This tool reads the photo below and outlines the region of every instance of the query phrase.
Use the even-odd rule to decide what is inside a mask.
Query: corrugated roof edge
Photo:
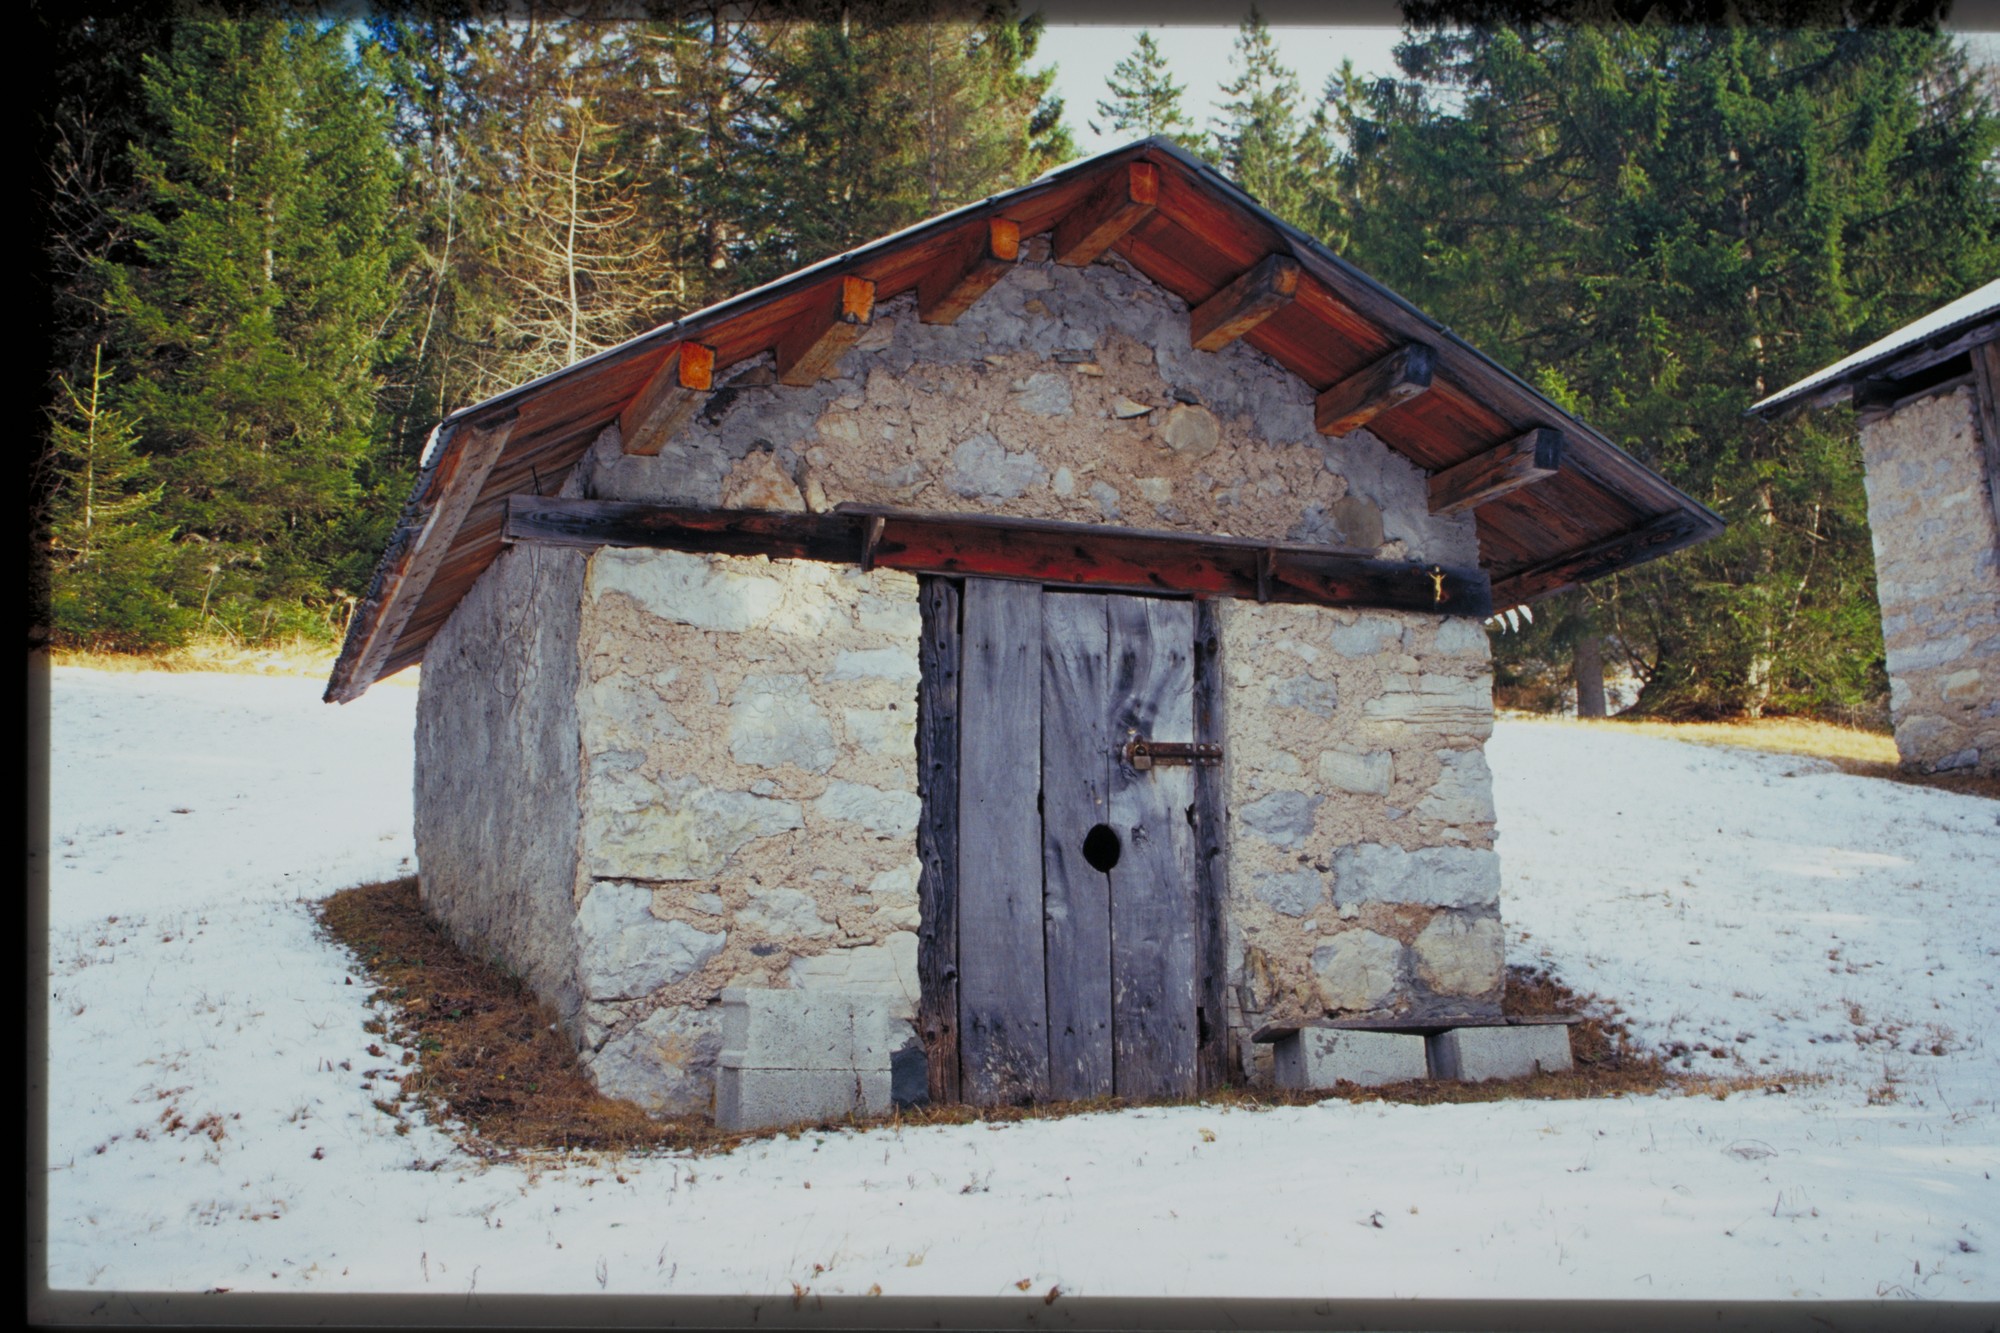
[[[1806,398],[1853,386],[1867,371],[1927,343],[1944,344],[1982,321],[2000,318],[2000,279],[1995,279],[1911,322],[1842,359],[1753,404],[1743,415],[1772,418],[1806,406]]]

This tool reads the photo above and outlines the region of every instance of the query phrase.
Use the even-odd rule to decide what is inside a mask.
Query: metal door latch
[[[1144,739],[1134,736],[1122,748],[1121,757],[1128,766],[1139,771],[1145,771],[1156,765],[1192,765],[1211,766],[1221,764],[1224,747],[1218,743],[1178,742],[1163,742]]]

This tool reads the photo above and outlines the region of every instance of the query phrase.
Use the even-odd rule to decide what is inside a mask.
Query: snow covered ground
[[[948,1294],[1195,1295],[1996,1300],[2000,1291],[2000,804],[1838,774],[1817,763],[1549,724],[1502,722],[1488,750],[1497,780],[1510,955],[1621,1001],[1641,1040],[1685,1046],[1690,1069],[1819,1075],[1778,1094],[1418,1107],[1338,1102],[1260,1112],[1211,1108],[1131,1111],[1057,1121],[809,1135],[716,1155],[482,1168],[424,1124],[400,1137],[361,1084],[368,1057],[366,985],[311,925],[310,901],[342,886],[409,872],[412,689],[382,687],[345,709],[322,705],[310,680],[59,670],[52,701],[48,1278],[54,1289],[425,1292]]]

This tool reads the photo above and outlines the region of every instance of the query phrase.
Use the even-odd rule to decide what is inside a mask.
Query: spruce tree
[[[1239,29],[1232,57],[1237,75],[1220,89],[1225,97],[1212,149],[1222,171],[1277,216],[1318,238],[1327,236],[1335,222],[1329,169],[1333,155],[1329,119],[1323,108],[1303,110],[1296,73],[1282,63],[1270,27],[1253,6]]]
[[[343,29],[255,21],[190,23],[177,28],[170,52],[148,60],[144,82],[151,127],[131,153],[141,202],[121,219],[135,237],[135,258],[103,263],[108,349],[117,359],[115,406],[131,415],[166,487],[160,504],[186,555],[183,578],[203,579],[208,616],[234,633],[325,628],[329,580],[355,566],[351,541],[356,469],[378,444],[377,376],[396,299],[392,276],[400,240],[393,210],[395,172],[382,97],[351,57]]]
[[[1112,133],[1140,137],[1167,135],[1194,151],[1202,149],[1201,137],[1183,111],[1180,99],[1185,87],[1173,81],[1167,64],[1150,32],[1141,30],[1132,53],[1118,62],[1105,83],[1112,98],[1096,103],[1097,113]],[[1106,133],[1092,121],[1092,132]]]

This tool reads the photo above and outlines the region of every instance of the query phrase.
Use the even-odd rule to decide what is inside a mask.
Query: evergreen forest
[[[31,11],[52,87],[38,109],[43,361],[31,475],[31,620],[60,647],[143,653],[201,638],[338,640],[409,490],[428,431],[447,413],[804,265],[1032,178],[1079,155],[1053,88],[1058,51],[1037,15],[909,0],[865,7],[823,4],[653,5],[649,21],[471,20],[437,6],[327,19],[197,10]],[[1545,703],[1607,668],[1636,680],[1640,712],[1679,717],[1795,713],[1882,724],[1887,692],[1856,426],[1844,409],[1769,423],[1744,417],[1748,404],[2000,274],[2000,86],[1959,39],[1931,26],[1707,27],[1610,18],[1580,26],[1461,4],[1456,20],[1410,22],[1390,77],[1345,70],[1308,89],[1284,59],[1284,30],[1244,14],[1224,84],[1191,90],[1144,35],[1075,122],[1119,140],[1161,134],[1213,162],[1273,211],[1422,307],[1730,521],[1724,538],[1541,603],[1494,642],[1509,699]]]

